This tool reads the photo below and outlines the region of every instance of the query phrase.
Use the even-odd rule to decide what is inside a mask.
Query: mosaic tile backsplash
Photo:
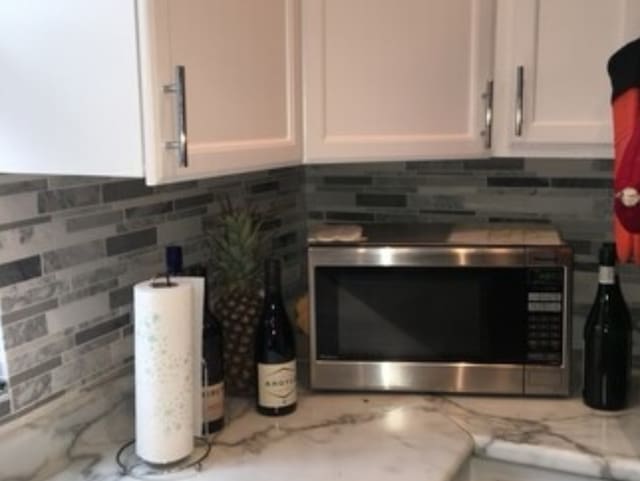
[[[205,260],[204,231],[215,226],[219,196],[227,195],[237,205],[247,201],[264,215],[265,249],[272,250],[284,260],[283,278],[286,292],[291,294],[301,288],[304,241],[303,171],[300,167],[150,188],[141,181],[91,177],[45,177],[0,175],[0,311],[2,327],[0,331],[0,379],[8,381],[5,389],[0,384],[0,424],[21,416],[80,385],[96,382],[130,366],[132,358],[132,285],[163,271],[164,247],[170,244],[183,244],[186,266]]]
[[[573,247],[575,263],[574,288],[573,346],[581,347],[584,322],[594,297],[597,284],[597,253],[601,243],[612,238],[612,159],[543,159],[495,158],[484,159],[312,166],[306,168],[306,199],[309,223],[328,222],[367,223],[372,222],[528,222],[552,224],[558,228],[566,241]],[[623,291],[635,322],[640,321],[640,266],[626,265],[620,268]],[[636,351],[640,353],[640,330],[636,330]]]
[[[324,222],[526,222],[553,223],[574,248],[576,264],[574,288],[574,347],[580,347],[583,322],[594,296],[597,279],[597,251],[602,241],[611,239],[611,160],[527,159],[513,158],[331,165],[284,169],[150,188],[141,181],[86,177],[51,177],[0,175],[0,379],[8,382],[4,389],[0,381],[0,424],[15,419],[81,385],[97,382],[120,370],[130,368],[132,357],[132,285],[162,270],[164,246],[177,243],[184,246],[187,266],[205,259],[204,231],[214,225],[219,206],[215,197],[228,194],[236,204],[247,199],[265,215],[266,247],[283,257],[285,290],[291,298],[306,286],[304,252],[306,223]],[[640,319],[640,267],[629,265],[621,267],[622,286],[635,319]]]

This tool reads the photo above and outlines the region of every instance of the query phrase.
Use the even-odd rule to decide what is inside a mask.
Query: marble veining
[[[584,406],[579,399],[533,399],[488,397],[384,394],[327,394],[301,392],[298,411],[280,420],[259,416],[247,400],[234,400],[228,403],[228,425],[214,440],[213,450],[200,472],[192,471],[166,479],[253,481],[284,479],[326,480],[331,479],[387,479],[449,481],[472,454],[485,457],[565,471],[580,475],[640,481],[640,404],[635,402],[632,409],[612,414],[595,412]],[[80,408],[64,405],[61,412],[30,423],[14,433],[0,433],[0,481],[125,481],[115,462],[116,450],[133,435],[131,378],[121,378],[91,394],[91,402],[84,402]]]

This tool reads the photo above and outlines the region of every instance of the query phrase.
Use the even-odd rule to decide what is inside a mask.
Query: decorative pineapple
[[[223,205],[217,227],[210,232],[209,241],[216,293],[213,307],[214,313],[222,323],[224,339],[223,354],[225,365],[225,388],[230,394],[247,395],[254,393],[255,389],[254,342],[255,329],[261,312],[262,300],[260,294],[262,259],[260,254],[261,238],[261,223],[255,213],[248,209],[234,209],[228,199]]]

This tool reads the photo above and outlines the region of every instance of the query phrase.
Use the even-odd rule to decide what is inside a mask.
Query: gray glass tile
[[[107,345],[87,352],[83,355],[74,359],[64,360],[63,365],[56,369],[52,373],[52,390],[56,391],[60,389],[64,389],[82,382],[89,382],[100,374],[110,371],[115,365],[111,356],[110,347]]]
[[[272,245],[273,249],[283,248],[296,243],[298,239],[298,235],[297,232],[290,232],[283,234],[276,237],[272,240]]]
[[[129,285],[116,289],[109,293],[109,303],[111,310],[125,305],[131,305],[133,302],[133,285]]]
[[[52,376],[51,372],[48,372],[34,379],[31,379],[16,386],[12,386],[11,394],[15,411],[20,410],[27,406],[45,398],[52,394]]]
[[[4,287],[13,284],[21,282],[37,277],[41,276],[42,272],[42,268],[40,258],[39,256],[33,256],[2,264],[0,264],[0,287]]]
[[[527,177],[487,177],[487,186],[492,187],[549,187],[549,180],[545,178]]]
[[[278,228],[282,226],[282,219],[278,218],[272,218],[274,219],[269,219],[262,222],[260,226],[260,230],[263,232],[270,231]]]
[[[14,311],[10,313],[2,315],[2,324],[5,326],[14,322],[54,309],[58,307],[58,299],[49,299],[49,300],[33,305],[23,309]]]
[[[372,222],[375,220],[375,216],[373,213],[353,212],[337,212],[333,211],[326,213],[326,220],[331,221]]]
[[[603,159],[591,159],[591,170],[598,172],[604,172],[613,173],[614,161],[612,158],[607,158]]]
[[[552,178],[551,183],[552,187],[561,188],[573,188],[596,189],[613,189],[613,179],[609,178]]]
[[[99,185],[91,185],[57,190],[40,192],[38,195],[38,211],[41,213],[47,213],[72,208],[98,204],[100,201],[100,189]]]
[[[528,217],[524,216],[520,217],[516,216],[515,217],[499,216],[488,216],[488,222],[493,223],[528,223],[549,224],[551,220],[544,218]]]
[[[45,190],[47,187],[47,182],[45,178],[40,179],[26,180],[17,182],[0,184],[0,196],[3,196],[32,191]]]
[[[37,315],[38,316],[22,321],[9,324],[4,326],[3,331],[5,349],[9,350],[26,343],[47,335],[48,333],[46,322],[46,318],[44,314]]]
[[[174,202],[174,206],[175,210],[180,210],[211,203],[213,200],[213,193],[206,193],[193,196],[176,199]]]
[[[324,184],[330,185],[351,186],[358,185],[362,186],[363,185],[367,186],[373,184],[373,178],[370,176],[328,176],[323,179]]]
[[[125,263],[118,263],[116,264],[103,266],[91,271],[80,273],[72,277],[71,283],[74,289],[80,289],[96,283],[115,278],[122,275],[127,271],[127,267]]]
[[[110,180],[110,177],[90,176],[57,175],[55,176],[49,176],[47,179],[48,185],[50,189],[56,189],[84,185],[103,183]]]
[[[69,282],[65,279],[58,279],[53,275],[50,275],[42,277],[36,278],[28,282],[16,285],[8,286],[0,291],[0,306],[1,312],[5,315],[15,310],[24,308],[36,303],[64,294],[69,291]]]
[[[487,159],[472,159],[464,161],[464,170],[508,170],[510,171],[515,170],[523,170],[525,162],[523,158],[489,158]]]
[[[148,229],[134,232],[117,236],[111,237],[106,240],[106,246],[107,256],[112,256],[120,254],[145,247],[152,246],[157,244],[157,232],[155,227]]]
[[[599,266],[597,262],[574,262],[574,270],[576,271],[589,272],[597,272],[599,268]]]
[[[125,215],[127,219],[133,219],[141,217],[145,217],[168,213],[173,210],[173,202],[169,201],[129,208],[125,210]]]
[[[422,209],[418,212],[421,214],[447,215],[460,216],[468,216],[472,217],[477,215],[476,211],[468,210],[458,210],[454,209],[450,210],[442,209]]]
[[[128,199],[151,195],[153,193],[153,189],[145,184],[143,179],[135,179],[131,180],[127,180],[107,183],[102,186],[103,203],[108,203]]]
[[[590,240],[572,239],[564,239],[572,248],[575,254],[591,254],[596,251],[592,247],[592,243]]]
[[[74,336],[62,333],[48,336],[44,344],[40,341],[35,342],[36,346],[29,346],[29,349],[18,349],[19,354],[9,353],[8,362],[11,367],[11,372],[18,373],[31,368],[42,363],[67,351],[74,346]]]
[[[406,162],[405,166],[406,170],[415,173],[451,172],[463,171],[465,163],[461,160],[427,160],[425,161],[412,161]],[[399,170],[397,168],[393,170]]]
[[[452,195],[435,195],[431,196],[419,196],[412,199],[412,205],[427,210],[438,210],[461,211],[474,211],[474,209],[469,209],[465,208],[465,202],[464,197]]]
[[[268,181],[266,182],[262,182],[251,185],[248,191],[253,194],[265,194],[263,193],[278,191],[280,184],[278,181]]]
[[[68,232],[74,232],[109,225],[116,224],[122,220],[122,211],[110,211],[100,213],[71,218],[66,221],[66,228]]]
[[[154,187],[154,191],[159,194],[166,193],[176,192],[178,191],[189,190],[193,191],[194,189],[198,188],[198,181],[187,181],[185,182],[181,182],[169,184],[162,185]]]
[[[61,306],[87,297],[91,297],[102,292],[110,290],[118,286],[118,280],[114,278],[108,280],[93,284],[87,287],[80,289],[68,294],[61,296],[59,300]]]
[[[418,182],[419,188],[419,192],[423,192],[428,194],[430,189],[442,187],[448,188],[458,188],[478,186],[478,187],[486,185],[486,178],[482,175],[475,173],[465,172],[452,175],[433,174],[426,176],[421,176],[416,179]]]
[[[76,345],[79,345],[130,324],[130,314],[126,314],[110,320],[87,329],[76,333],[75,338]]]
[[[45,273],[48,273],[99,259],[105,256],[105,246],[104,241],[100,240],[93,241],[75,245],[43,253],[42,255]]]
[[[3,418],[9,414],[10,414],[11,410],[10,402],[11,401],[7,400],[0,403],[0,418]]]
[[[113,343],[120,339],[120,330],[116,330],[111,332],[93,339],[82,344],[81,344],[77,350],[77,355],[82,356],[87,353],[93,350]]]
[[[182,219],[189,217],[197,217],[206,215],[208,211],[207,206],[202,206],[194,208],[181,210],[178,212],[169,213],[166,217],[167,221],[172,221]]]
[[[389,194],[364,194],[360,193],[356,195],[356,205],[359,206],[382,207],[407,207],[407,199],[405,195]]]
[[[14,388],[20,384],[30,379],[34,378],[52,370],[61,365],[62,361],[60,356],[58,356],[32,368],[10,377],[10,383]]]
[[[27,227],[31,227],[33,226],[50,222],[52,218],[49,214],[44,216],[40,216],[18,221],[2,224],[0,224],[0,231],[5,231]]]

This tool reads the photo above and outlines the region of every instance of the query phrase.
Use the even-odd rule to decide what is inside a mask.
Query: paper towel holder
[[[168,273],[158,274],[153,277],[150,283],[152,288],[162,288],[173,287],[177,285],[177,283],[171,281],[170,274]]]
[[[167,464],[155,464],[149,463],[140,458],[135,452],[135,439],[128,442],[119,449],[116,455],[116,461],[120,469],[121,475],[143,480],[153,479],[153,477],[185,471],[192,468],[200,472],[202,468],[202,462],[209,456],[211,449],[211,444],[205,437],[194,436],[194,449],[187,457],[179,461]]]

